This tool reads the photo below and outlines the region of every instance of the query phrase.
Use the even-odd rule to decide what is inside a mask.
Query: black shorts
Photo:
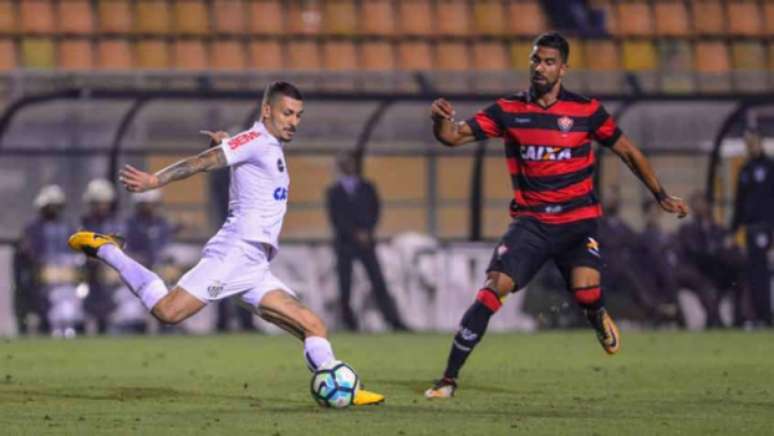
[[[509,276],[519,288],[525,287],[548,260],[554,260],[568,286],[572,269],[581,266],[589,267],[601,271],[602,260],[597,239],[598,219],[590,219],[564,224],[545,224],[533,218],[517,218],[510,225],[508,230],[496,247],[487,271],[501,272]]]

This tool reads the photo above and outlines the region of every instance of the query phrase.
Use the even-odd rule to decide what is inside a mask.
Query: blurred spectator
[[[126,225],[126,251],[141,264],[152,270],[157,268],[160,261],[159,257],[172,238],[173,228],[165,218],[158,213],[159,203],[161,199],[161,191],[154,190],[132,195],[134,205],[134,214],[128,218]],[[140,302],[126,286],[120,286],[113,294],[115,309],[111,317],[111,330],[118,332],[144,332],[146,328],[146,311]]]
[[[651,321],[662,319],[659,308],[662,298],[648,275],[655,274],[648,265],[645,269],[640,267],[643,260],[642,254],[637,250],[640,239],[636,232],[620,217],[620,194],[619,190],[613,190],[605,199],[605,214],[600,221],[599,240],[604,260],[603,286],[618,293],[628,293],[643,313],[640,315]]]
[[[380,201],[375,187],[358,174],[355,156],[351,153],[343,153],[336,158],[339,177],[327,190],[327,207],[329,216],[335,235],[334,246],[337,258],[337,269],[342,321],[349,330],[357,330],[359,326],[357,319],[350,305],[352,268],[354,259],[360,259],[370,280],[373,296],[387,323],[395,330],[407,330],[398,312],[394,301],[389,294],[375,250],[374,231],[380,215]]]
[[[542,0],[541,3],[554,28],[558,30],[575,34],[586,37],[603,36],[607,35],[605,27],[607,18],[601,11],[591,8],[588,0]]]
[[[715,294],[712,304],[708,309],[708,318],[716,318],[719,311],[718,306],[722,295],[729,292],[733,293],[734,317],[734,325],[740,326],[751,317],[749,295],[744,275],[745,256],[734,243],[730,232],[715,221],[705,197],[701,192],[691,194],[690,203],[692,213],[689,221],[681,225],[678,231],[678,239],[682,262],[678,271],[685,275],[692,273],[690,268],[694,268],[708,281],[704,281],[699,277],[694,278],[693,284],[683,281],[692,288],[713,286]],[[712,292],[705,289],[700,292]]]
[[[645,227],[640,236],[640,242],[638,246],[643,255],[640,262],[646,277],[650,278],[653,287],[660,291],[666,305],[661,312],[664,316],[674,311],[675,319],[683,326],[686,319],[680,307],[677,293],[681,290],[689,291],[697,297],[705,313],[705,327],[723,327],[720,315],[720,295],[716,292],[714,283],[699,270],[694,262],[686,257],[681,249],[679,240],[675,235],[662,230],[660,222],[660,216],[662,211],[656,202],[651,199],[643,203],[643,212],[645,219]]]
[[[749,158],[739,173],[732,228],[734,232],[744,225],[747,256],[746,273],[750,288],[756,322],[768,326],[772,325],[770,274],[768,263],[768,251],[771,246],[772,229],[774,228],[774,161],[765,155],[759,133],[754,130],[746,130],[745,139]]]
[[[678,297],[679,286],[675,271],[678,267],[678,254],[675,244],[674,237],[662,229],[660,219],[662,210],[656,201],[649,199],[642,203],[642,211],[645,221],[643,231],[639,234],[636,246],[637,253],[633,267],[639,269],[639,279],[644,281],[643,285],[648,289],[648,295],[652,296],[653,305],[651,309],[651,314],[656,322],[669,321],[675,321],[684,326],[684,318],[679,310]]]
[[[82,198],[84,203],[88,204],[88,213],[82,217],[81,227],[100,233],[126,235],[126,225],[116,214],[116,193],[114,187],[107,179],[94,179],[89,182]],[[89,292],[85,300],[85,309],[90,318],[96,320],[98,333],[106,332],[110,316],[114,309],[113,296],[115,290],[122,285],[120,278],[116,272],[104,264],[93,259],[88,259],[86,269]]]
[[[56,336],[72,337],[83,324],[83,313],[82,302],[77,293],[79,257],[68,248],[67,243],[68,237],[75,229],[63,219],[62,213],[65,202],[65,194],[58,185],[49,185],[42,188],[34,203],[38,211],[38,216],[30,223],[26,225],[18,246],[17,258],[19,271],[16,276],[23,279],[16,284],[17,307],[23,332],[29,330],[31,320],[30,315],[35,315],[42,322],[43,330],[50,328],[52,334]]]

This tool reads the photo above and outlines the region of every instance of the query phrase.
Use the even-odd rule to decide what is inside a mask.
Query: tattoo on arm
[[[195,156],[190,157],[177,162],[161,170],[155,174],[159,181],[159,187],[174,181],[184,179],[198,172],[209,171],[225,167],[227,164],[224,152],[220,147],[213,147]]]

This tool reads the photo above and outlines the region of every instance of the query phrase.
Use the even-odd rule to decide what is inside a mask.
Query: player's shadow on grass
[[[229,394],[215,393],[206,390],[198,391],[182,390],[164,387],[147,387],[118,386],[120,387],[90,387],[91,392],[77,392],[64,388],[16,387],[12,388],[0,387],[0,405],[5,402],[11,402],[15,403],[32,401],[59,400],[114,401],[118,402],[151,400],[155,402],[171,401],[176,400],[210,403],[212,399],[240,403],[260,412],[274,413],[303,414],[320,409],[312,400],[306,401],[298,399],[267,397],[248,393],[242,394]]]
[[[242,395],[220,394],[204,391],[186,391],[163,387],[138,387],[123,386],[119,387],[89,388],[102,392],[85,393],[62,389],[41,389],[33,387],[22,387],[11,389],[0,389],[0,400],[9,394],[27,398],[47,398],[113,401],[142,400],[152,399],[157,400],[187,398],[203,398],[242,401],[261,401],[257,396],[246,394]]]
[[[429,387],[429,380],[412,380],[380,379],[373,379],[372,382],[382,384],[394,386],[401,386],[411,388],[412,391],[421,394]],[[474,391],[491,394],[494,393],[512,394],[516,395],[525,393],[520,391],[507,389],[497,386],[474,384],[466,384],[464,386],[465,391]]]

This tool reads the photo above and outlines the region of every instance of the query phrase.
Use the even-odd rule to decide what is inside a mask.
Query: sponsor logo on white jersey
[[[286,200],[288,196],[288,192],[287,188],[279,187],[274,190],[273,196],[276,201]]]

